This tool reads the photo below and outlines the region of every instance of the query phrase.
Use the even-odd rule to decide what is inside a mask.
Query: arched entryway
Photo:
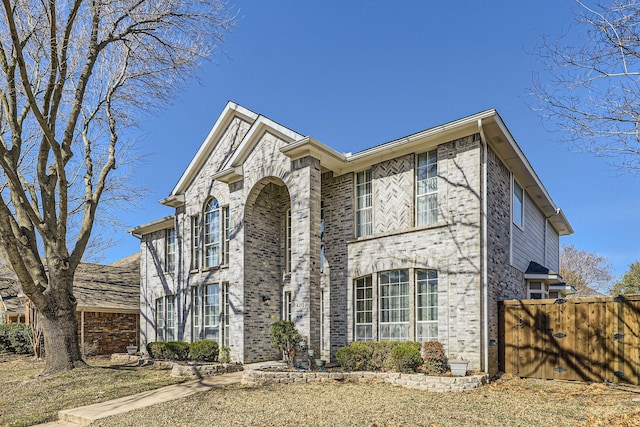
[[[283,308],[283,288],[289,279],[288,268],[290,241],[287,239],[291,204],[290,194],[284,182],[277,177],[269,177],[258,182],[250,191],[245,207],[245,219],[244,306],[244,335],[245,361],[250,363],[278,359],[282,356],[271,346],[269,326],[282,318]]]

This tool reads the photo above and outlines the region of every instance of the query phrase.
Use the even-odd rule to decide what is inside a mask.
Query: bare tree
[[[603,293],[608,293],[611,282],[613,278],[610,264],[607,259],[594,253],[578,249],[571,245],[562,245],[560,256],[560,274],[566,282],[576,288],[577,292],[575,296],[596,296]]]
[[[590,6],[581,0],[577,0],[578,6],[574,15],[575,25],[568,34],[577,33],[579,42],[568,41],[566,36],[554,41],[545,36],[539,54],[545,69],[535,76],[532,93],[540,101],[535,107],[547,123],[554,123],[563,133],[563,137],[574,144],[578,149],[609,158],[614,165],[625,171],[640,172],[640,3],[632,0],[616,0],[605,6]]]
[[[94,226],[98,206],[115,184],[111,176],[122,156],[120,138],[126,138],[141,111],[154,111],[173,99],[180,84],[192,77],[201,61],[215,54],[225,34],[236,21],[226,3],[219,0],[89,0],[50,1],[2,0],[0,32],[0,179],[0,252],[16,273],[25,294],[39,311],[45,338],[46,358],[45,374],[84,366],[77,339],[73,277],[87,247]]]

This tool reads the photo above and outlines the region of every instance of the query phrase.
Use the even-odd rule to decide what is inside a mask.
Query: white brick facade
[[[174,216],[131,230],[141,237],[141,283],[142,343],[156,341],[157,299],[172,295],[175,300],[176,340],[195,341],[193,320],[201,326],[213,321],[201,304],[218,307],[217,338],[229,344],[233,360],[248,362],[270,360],[280,357],[270,344],[269,325],[289,314],[313,350],[327,360],[341,347],[355,339],[356,305],[355,281],[370,277],[370,303],[358,306],[369,315],[373,340],[381,337],[380,325],[400,313],[396,322],[408,339],[416,339],[423,295],[418,295],[418,272],[437,271],[437,306],[429,316],[437,316],[437,336],[450,354],[470,360],[470,370],[497,369],[497,300],[526,296],[523,264],[526,259],[557,268],[558,236],[572,232],[567,221],[559,212],[495,111],[491,110],[351,155],[340,154],[311,138],[303,136],[233,103],[229,103],[172,193],[163,203],[176,208]],[[425,226],[417,226],[418,155],[428,151],[437,155],[437,221]],[[221,208],[220,264],[203,268],[204,206],[213,197]],[[370,169],[371,235],[356,238],[356,173]],[[526,216],[530,224],[514,233],[511,224],[511,183],[514,176],[527,191]],[[165,229],[176,228],[176,270],[165,271]],[[380,281],[383,274],[400,271],[407,280],[403,285],[385,287]],[[200,265],[192,260],[194,241],[192,222],[199,218]],[[218,297],[195,304],[194,289],[217,289]],[[387,289],[404,289],[402,296],[386,295]],[[401,306],[400,312],[386,298]],[[166,323],[166,312],[159,317]]]

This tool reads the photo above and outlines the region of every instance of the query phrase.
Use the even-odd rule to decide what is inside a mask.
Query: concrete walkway
[[[58,412],[59,421],[42,424],[35,427],[68,427],[87,426],[99,419],[173,400],[189,396],[199,392],[205,392],[217,387],[240,383],[243,375],[242,371],[233,373],[207,377],[132,395],[113,400],[72,409],[63,410]]]

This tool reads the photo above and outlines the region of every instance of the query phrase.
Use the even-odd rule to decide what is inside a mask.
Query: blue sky
[[[621,174],[602,159],[574,151],[559,142],[562,136],[549,130],[530,107],[534,101],[525,94],[532,85],[532,74],[541,66],[534,52],[541,42],[541,33],[556,38],[570,29],[575,2],[567,0],[510,1],[400,2],[364,1],[270,1],[236,0],[240,20],[224,45],[225,56],[219,55],[213,64],[205,64],[199,75],[200,83],[191,82],[180,91],[180,97],[157,116],[144,119],[137,140],[137,151],[148,156],[136,166],[134,181],[150,190],[148,197],[140,202],[141,207],[122,214],[124,226],[115,233],[119,244],[107,252],[105,262],[110,262],[137,251],[139,242],[124,230],[171,214],[172,210],[157,203],[169,194],[229,99],[306,135],[310,135],[341,152],[354,152],[490,108],[496,108],[558,206],[564,210],[576,233],[560,241],[605,256],[611,261],[615,275],[622,275],[630,263],[640,259],[640,198],[636,197],[640,177]]]

